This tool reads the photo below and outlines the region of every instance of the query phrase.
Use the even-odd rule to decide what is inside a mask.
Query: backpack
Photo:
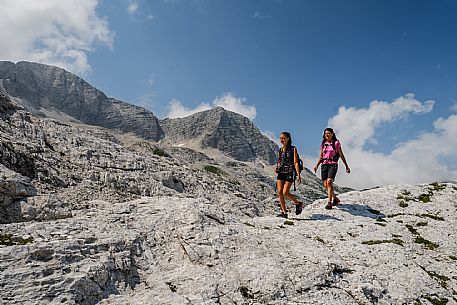
[[[338,161],[340,157],[340,156],[336,149],[334,141],[332,141],[331,144],[332,147],[335,152],[335,155],[331,158],[322,158],[322,160],[330,160],[335,162],[339,162]],[[324,143],[323,145],[325,145]]]
[[[297,150],[297,154],[299,169],[299,173],[297,174],[295,169],[295,165],[294,168],[294,191],[296,191],[295,180],[298,175],[300,175],[304,167],[303,164],[303,162],[298,153],[298,149],[295,148],[297,147],[292,146]]]

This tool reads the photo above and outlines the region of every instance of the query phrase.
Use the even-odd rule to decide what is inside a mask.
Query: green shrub
[[[418,200],[423,202],[426,203],[430,202],[431,198],[430,200],[431,195],[429,194],[422,194],[418,196]]]
[[[440,297],[435,298],[430,296],[425,296],[424,298],[428,300],[428,301],[434,305],[443,305],[447,304],[448,300],[449,299],[443,298],[438,298]]]
[[[404,242],[400,239],[396,238],[389,240],[373,240],[363,241],[362,244],[371,245],[381,244],[386,243],[393,243],[402,246]]]
[[[219,175],[225,174],[226,173],[217,167],[212,165],[205,165],[204,168],[206,171]]]
[[[33,237],[29,237],[25,239],[21,237],[14,237],[10,234],[0,234],[0,245],[7,246],[20,245],[24,245],[29,244],[33,242]]]
[[[401,200],[399,204],[400,207],[404,208],[408,207],[408,204],[403,200]]]
[[[436,249],[439,245],[432,242],[423,238],[424,237],[418,236],[415,238],[415,242],[419,244],[424,244],[428,249],[432,250]]]
[[[425,217],[430,218],[434,220],[440,221],[444,221],[444,218],[440,216],[436,215],[428,214],[422,214],[418,215],[415,215],[423,218]]]
[[[443,190],[447,187],[446,186],[445,184],[441,184],[437,182],[434,182],[429,185],[433,187],[433,190],[438,191]]]

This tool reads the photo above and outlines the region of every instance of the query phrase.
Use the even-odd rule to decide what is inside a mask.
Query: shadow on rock
[[[330,215],[320,214],[314,214],[309,218],[291,218],[292,220],[301,221],[324,221],[329,220],[342,221],[342,220],[336,217]]]
[[[360,216],[375,219],[384,218],[387,216],[381,212],[377,210],[373,209],[367,205],[354,203],[355,204],[341,204],[337,205],[338,209],[348,213],[355,216]]]

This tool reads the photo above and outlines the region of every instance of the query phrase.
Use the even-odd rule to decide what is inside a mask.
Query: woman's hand
[[[300,173],[297,178],[298,178],[298,184],[301,184],[302,180]]]
[[[316,174],[317,170],[318,166],[316,166],[318,165],[314,166],[314,167],[313,169]]]

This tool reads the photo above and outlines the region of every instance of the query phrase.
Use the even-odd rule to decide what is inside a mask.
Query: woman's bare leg
[[[278,194],[280,202],[281,210],[283,214],[287,213],[286,209],[285,200],[283,192],[284,186],[284,181],[280,180],[277,180],[277,186]]]
[[[296,204],[300,204],[300,203],[296,198],[295,196],[290,193],[290,189],[293,183],[286,181],[284,185],[283,191],[283,195],[287,198],[293,201],[295,205]]]

